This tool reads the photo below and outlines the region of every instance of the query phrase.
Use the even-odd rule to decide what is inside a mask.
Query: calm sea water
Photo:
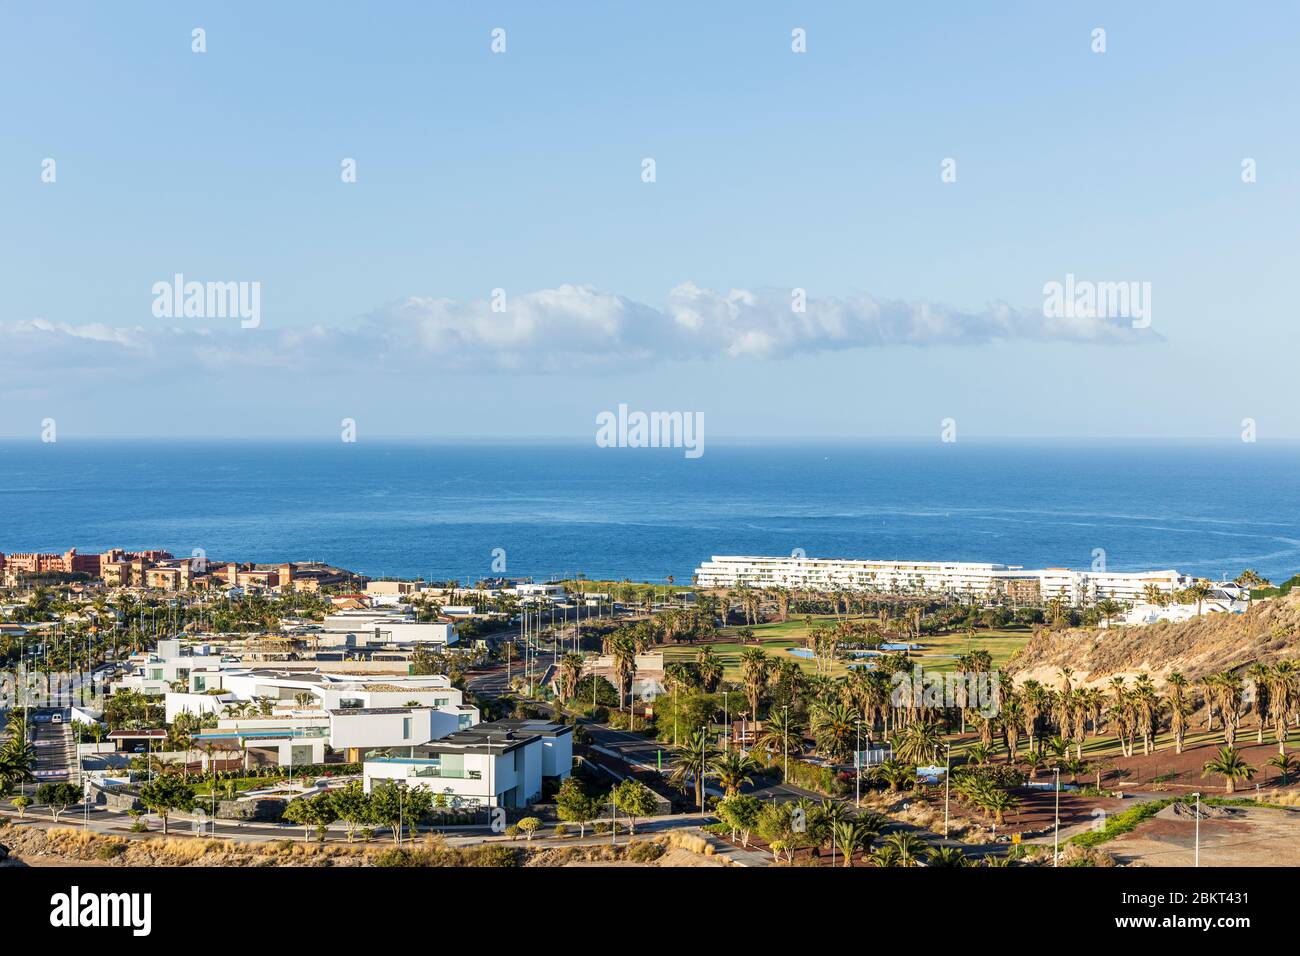
[[[508,574],[538,577],[583,570],[587,575],[687,583],[697,563],[713,554],[788,554],[796,547],[815,557],[948,559],[1087,568],[1095,548],[1104,549],[1111,570],[1169,567],[1210,577],[1251,566],[1277,581],[1300,570],[1300,445],[1205,445],[929,443],[782,445],[710,443],[702,459],[685,460],[680,451],[598,448],[591,444],[477,444],[79,441],[65,438],[54,444],[0,441],[0,551],[163,547],[180,556],[202,547],[209,558],[264,561],[317,559],[367,573],[476,578],[490,573],[493,549],[505,549]]]

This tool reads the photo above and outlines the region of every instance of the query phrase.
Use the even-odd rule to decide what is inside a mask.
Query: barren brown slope
[[[1010,662],[1009,670],[1018,682],[1031,678],[1055,687],[1061,668],[1072,669],[1074,684],[1094,684],[1118,675],[1150,674],[1158,685],[1175,670],[1190,679],[1260,661],[1269,663],[1286,658],[1300,658],[1300,593],[1259,602],[1245,615],[1208,614],[1199,619],[1178,623],[1161,623],[1139,627],[1077,628],[1056,631],[1042,630],[1032,638]]]

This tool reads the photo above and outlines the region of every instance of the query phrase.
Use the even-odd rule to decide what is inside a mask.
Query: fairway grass
[[[664,646],[664,663],[693,661],[701,648],[710,647],[724,665],[724,679],[735,682],[740,679],[740,653],[747,646],[760,646],[770,655],[781,660],[794,660],[805,672],[816,673],[816,661],[789,655],[788,650],[806,646],[805,640],[810,630],[802,618],[792,618],[788,621],[753,625],[754,639],[747,645],[737,635],[738,627],[721,628],[721,642]],[[978,630],[973,637],[963,633],[922,637],[922,651],[912,653],[912,658],[927,671],[945,671],[954,669],[956,657],[969,651],[985,650],[992,656],[995,667],[1002,667],[1029,639],[1031,632],[1028,628]],[[835,677],[846,675],[848,669],[845,662],[836,660],[825,673]],[[836,620],[832,615],[813,616],[813,623]]]

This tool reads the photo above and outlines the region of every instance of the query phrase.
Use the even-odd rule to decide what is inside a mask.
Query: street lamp
[[[784,723],[782,736],[783,742],[784,756],[783,783],[788,782],[788,766],[789,762],[788,743],[788,705],[783,705]]]
[[[1060,819],[1059,809],[1060,787],[1060,766],[1054,768],[1055,782],[1055,812],[1054,835],[1054,866],[1059,866],[1059,841]]]
[[[856,733],[857,737],[856,741],[855,756],[855,808],[860,808],[860,801],[861,757],[861,720],[860,718],[855,721]]]
[[[1194,866],[1199,868],[1199,832],[1200,810],[1200,801],[1201,795],[1199,791],[1192,795],[1196,798],[1195,811],[1195,837]]]
[[[951,743],[945,740],[946,753],[945,758],[945,800],[944,823],[944,837],[947,838],[949,834],[949,796],[950,788],[949,784],[950,776]]]

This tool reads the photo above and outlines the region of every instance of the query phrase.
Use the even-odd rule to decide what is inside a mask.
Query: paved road
[[[35,773],[38,783],[51,782],[75,782],[75,748],[69,726],[65,724],[37,723],[32,738],[37,757]]]

